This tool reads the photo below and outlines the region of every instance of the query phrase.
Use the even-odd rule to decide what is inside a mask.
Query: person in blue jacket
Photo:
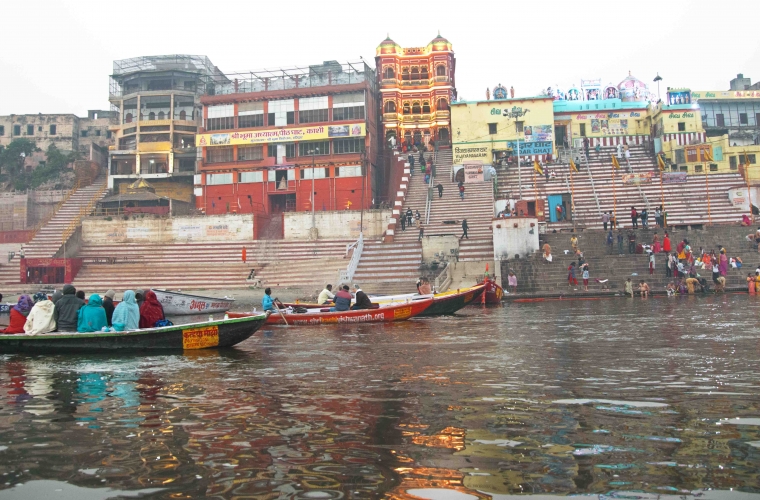
[[[271,288],[265,288],[265,294],[262,300],[262,306],[265,311],[275,311],[274,301],[271,296]]]

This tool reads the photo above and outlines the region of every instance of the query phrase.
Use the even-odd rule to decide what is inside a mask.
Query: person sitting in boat
[[[144,301],[144,292],[142,289],[138,289],[134,291],[135,293],[135,298],[138,308],[141,307]]]
[[[63,286],[61,298],[55,301],[54,316],[57,326],[58,331],[65,331],[72,332],[76,331],[78,324],[78,312],[85,302],[76,296],[76,289],[73,285],[67,284]]]
[[[116,292],[110,288],[105,294],[103,300],[103,307],[106,313],[107,322],[109,327],[113,326],[112,325],[112,318],[113,312],[115,308],[113,301]]]
[[[430,281],[427,280],[427,278],[421,278],[417,283],[417,292],[421,295],[429,295],[434,292],[430,285]]]
[[[49,333],[55,331],[55,321],[53,318],[53,313],[55,306],[51,300],[48,300],[46,292],[36,292],[32,298],[34,305],[26,318],[26,323],[24,323],[24,332],[28,335],[36,335],[40,333]]]
[[[351,302],[353,298],[349,290],[348,285],[344,285],[335,295],[335,306],[329,309],[331,312],[338,311],[346,311],[350,310],[351,306]]]
[[[362,291],[358,284],[354,284],[355,296],[355,305],[350,309],[355,310],[369,309],[373,308],[373,304],[365,292]]]
[[[10,321],[8,327],[0,331],[0,333],[7,334],[12,334],[25,333],[24,327],[33,305],[32,299],[29,295],[25,294],[20,296],[17,303],[10,311]]]
[[[78,310],[78,317],[77,332],[87,333],[92,332],[97,332],[102,331],[103,327],[107,327],[107,322],[106,313],[102,306],[102,299],[99,294],[91,294],[87,303]]]
[[[143,304],[140,307],[140,313],[139,328],[153,328],[158,321],[166,319],[165,317],[162,305],[158,301],[156,294],[151,289],[145,292]]]
[[[112,317],[112,325],[115,331],[135,330],[139,328],[140,310],[136,302],[135,291],[128,290],[124,292],[121,302],[115,308]]]
[[[318,297],[317,304],[322,305],[327,304],[334,301],[335,296],[332,292],[332,284],[327,284],[325,288],[321,292]]]

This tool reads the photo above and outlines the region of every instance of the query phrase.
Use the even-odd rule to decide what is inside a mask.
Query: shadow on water
[[[152,498],[506,498],[513,495],[593,494],[611,496],[759,499],[760,427],[758,315],[760,304],[756,298],[738,295],[641,300],[569,301],[506,304],[499,308],[472,307],[453,317],[414,320],[398,324],[266,328],[235,348],[159,355],[114,355],[0,356],[0,499],[59,495],[63,498],[100,498],[143,495]]]

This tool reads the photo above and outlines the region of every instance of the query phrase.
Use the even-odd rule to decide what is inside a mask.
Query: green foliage
[[[31,139],[14,139],[9,145],[0,150],[0,174],[6,174],[6,178],[12,181],[15,186],[18,176],[23,175],[25,158],[31,155],[33,151],[37,150],[35,143]]]
[[[35,188],[48,181],[57,178],[64,170],[68,164],[77,159],[78,154],[61,152],[54,144],[50,145],[46,153],[46,160],[31,172],[27,172],[24,166],[25,158],[29,156],[35,151],[39,151],[34,142],[27,139],[16,139],[0,151],[0,174],[4,174],[16,190],[25,190],[31,188]]]
[[[36,188],[48,181],[57,178],[64,170],[68,164],[74,161],[77,157],[77,153],[63,153],[52,143],[46,153],[46,161],[44,165],[40,164],[31,174],[31,178],[28,183],[28,187],[32,188]]]

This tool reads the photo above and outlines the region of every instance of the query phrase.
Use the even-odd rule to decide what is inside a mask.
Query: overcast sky
[[[389,34],[401,46],[424,46],[440,32],[452,43],[457,57],[456,80],[459,95],[469,100],[485,99],[485,90],[499,84],[515,87],[516,96],[537,95],[542,88],[558,86],[565,90],[584,79],[601,78],[603,83],[619,83],[629,72],[648,83],[660,72],[663,94],[667,85],[702,90],[728,90],[729,81],[741,72],[754,80],[760,79],[760,41],[754,28],[760,13],[760,2],[643,0],[633,2],[593,1],[561,1],[523,2],[496,0],[374,2],[365,0],[215,1],[163,1],[5,0],[0,4],[2,47],[0,51],[0,115],[34,113],[74,113],[85,116],[87,109],[108,109],[108,80],[113,60],[138,56],[181,53],[207,55],[223,72],[230,72],[313,64],[326,60],[353,61],[362,56],[374,66],[375,47]]]

